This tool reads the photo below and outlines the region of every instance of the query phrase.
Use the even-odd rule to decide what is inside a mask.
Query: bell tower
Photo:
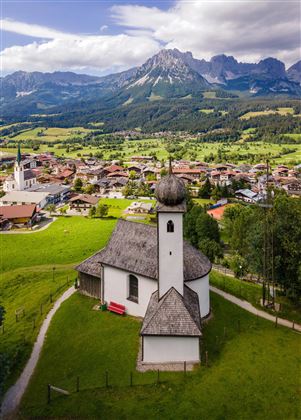
[[[186,210],[185,198],[186,194],[186,190],[183,181],[172,174],[171,163],[170,163],[169,174],[161,179],[156,188],[156,195],[158,202],[157,208],[158,224],[158,231],[157,235],[158,241],[158,263],[159,299],[173,286],[182,296],[184,288],[183,263],[183,214]]]
[[[21,159],[22,159],[21,154],[20,144],[19,142],[18,147],[17,158],[15,163],[14,170],[14,176],[16,184],[16,190],[21,191],[25,189],[24,174],[24,170]]]

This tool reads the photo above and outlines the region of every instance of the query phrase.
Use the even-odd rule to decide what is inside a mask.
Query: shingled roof
[[[96,276],[101,278],[101,264],[112,266],[118,268],[153,279],[158,279],[157,233],[157,227],[135,222],[127,221],[120,219],[117,224],[106,247],[84,261],[76,267],[77,271]],[[186,241],[184,241],[183,253],[184,257],[184,281],[191,281],[202,277],[209,273],[211,269],[211,264],[208,258]]]
[[[154,292],[151,297],[144,319],[141,331],[141,335],[183,336],[201,336],[200,314],[198,294],[185,285],[184,288],[184,297],[175,289],[172,287],[159,301],[158,296],[158,291]]]

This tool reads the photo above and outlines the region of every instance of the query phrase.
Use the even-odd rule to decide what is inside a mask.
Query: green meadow
[[[21,404],[19,418],[75,418],[93,418],[156,419],[160,418],[173,419],[193,418],[220,419],[272,419],[277,412],[281,419],[300,419],[300,396],[298,389],[300,382],[300,335],[291,330],[277,327],[265,320],[259,319],[218,296],[211,294],[212,318],[203,324],[202,353],[202,365],[191,372],[162,372],[158,378],[156,372],[139,373],[135,370],[140,322],[130,316],[120,317],[110,313],[92,310],[95,300],[76,294],[63,304],[51,323],[44,348],[36,370]],[[64,396],[53,393],[51,403],[47,404],[47,383],[69,390],[72,395]],[[105,387],[105,375],[108,371],[108,388]],[[80,385],[79,392],[75,390],[78,376]],[[206,350],[208,355],[208,366],[204,365]],[[130,376],[133,372],[133,386],[130,386]]]
[[[50,142],[58,141],[67,140],[74,137],[81,137],[86,134],[94,130],[81,127],[64,128],[56,127],[52,127],[46,128],[41,126],[33,129],[28,129],[22,130],[16,135],[12,137],[7,136],[3,136],[4,139],[9,138],[14,141],[23,141],[30,140],[34,141],[36,140]],[[0,126],[0,132],[1,134],[1,129],[8,128],[14,125],[9,125],[7,126]]]
[[[211,154],[217,156],[218,150],[221,148],[226,155],[225,161],[237,163],[250,163],[250,157],[252,154],[254,163],[259,163],[269,158],[272,164],[277,164],[282,162],[289,163],[292,161],[300,161],[301,155],[301,144],[281,144],[267,143],[258,141],[246,142],[244,140],[252,135],[251,131],[244,131],[239,142],[222,144],[218,143],[190,143],[187,147],[187,141],[183,141],[178,143],[185,151],[183,157],[189,159],[192,152],[196,154],[196,159],[203,161],[205,157]],[[89,146],[82,147],[82,149],[68,152],[58,144],[49,145],[45,144],[40,145],[39,152],[53,152],[56,156],[65,157],[86,157],[92,154],[99,152],[103,153],[103,158],[108,160],[117,155],[124,160],[130,160],[132,156],[139,155],[148,155],[154,153],[160,161],[168,159],[169,153],[163,140],[158,139],[146,139],[137,141],[125,141],[119,148],[118,152],[112,149]],[[16,148],[8,148],[2,147],[0,150],[5,153],[14,154],[18,151]],[[31,148],[22,146],[23,151],[29,153],[38,153]],[[289,134],[286,136],[299,140],[301,134]],[[283,147],[293,152],[276,157],[282,153]]]

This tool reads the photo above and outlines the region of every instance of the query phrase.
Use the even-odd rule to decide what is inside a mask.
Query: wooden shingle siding
[[[101,279],[97,277],[93,276],[83,273],[79,273],[79,291],[83,294],[93,297],[101,299]]]

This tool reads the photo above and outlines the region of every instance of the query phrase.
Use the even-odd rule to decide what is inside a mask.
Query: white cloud
[[[47,39],[53,39],[55,38],[60,39],[64,39],[68,38],[71,39],[77,36],[72,34],[65,33],[54,29],[38,25],[33,24],[29,24],[9,19],[0,19],[1,31],[6,31],[28,36]]]
[[[216,54],[224,53],[234,55],[239,59],[245,59],[257,61],[262,58],[269,56],[275,56],[281,59],[286,59],[289,64],[300,59],[300,41],[301,37],[300,20],[301,9],[299,1],[243,0],[226,0],[220,1],[196,0],[192,1],[178,0],[173,7],[166,11],[155,8],[133,5],[119,5],[112,8],[113,16],[119,24],[128,28],[138,36],[140,31],[149,31],[151,36],[158,41],[166,43],[167,48],[177,48],[183,51],[190,51],[198,58],[209,58]]]
[[[158,8],[135,5],[117,5],[112,8],[112,16],[116,23],[122,27],[124,33],[117,35],[98,35],[70,34],[51,28],[3,19],[2,30],[35,37],[37,41],[24,46],[12,46],[1,51],[2,69],[4,73],[20,70],[32,71],[37,70],[44,71],[67,70],[96,73],[100,74],[123,70],[140,64],[163,47],[170,48],[177,48],[182,51],[191,51],[195,57],[209,59],[213,55],[223,53],[234,56],[241,61],[255,61],[268,56],[273,56],[283,60],[289,65],[300,59],[300,3],[295,1],[247,0],[190,0],[177,0],[169,10],[162,10]],[[104,24],[99,30],[103,32],[108,28]]]
[[[142,33],[138,36],[132,36],[128,34],[123,34],[110,36],[102,35],[97,36],[68,34],[56,31],[46,27],[24,24],[20,22],[14,22],[5,20],[3,28],[10,31],[39,38],[51,38],[48,41],[34,42],[24,46],[12,46],[1,51],[1,55],[2,73],[9,73],[17,70],[32,71],[43,71],[66,70],[95,73],[107,73],[112,70],[116,71],[120,71],[139,64],[144,61],[151,55],[156,53],[160,48],[159,43],[150,37],[145,37]]]
[[[103,25],[100,27],[100,31],[103,32],[107,30],[108,28],[108,26],[107,25]]]

